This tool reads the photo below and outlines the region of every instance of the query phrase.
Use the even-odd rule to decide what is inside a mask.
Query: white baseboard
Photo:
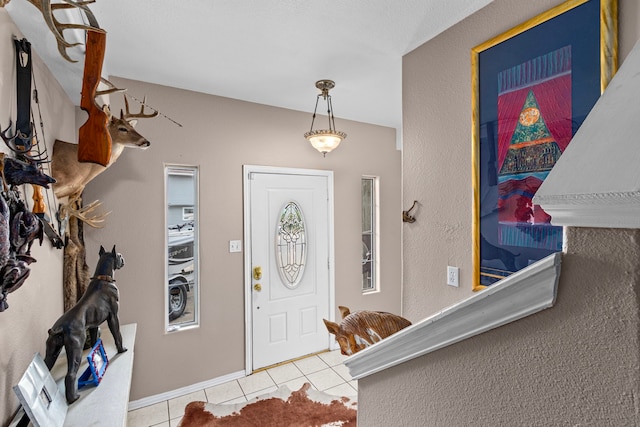
[[[152,405],[158,403],[211,387],[218,385],[237,379],[245,377],[245,370],[239,371],[209,380],[166,392],[129,402],[128,407],[129,411]]]

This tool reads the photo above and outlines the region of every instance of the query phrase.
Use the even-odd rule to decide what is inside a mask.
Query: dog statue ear
[[[102,256],[105,252],[105,250],[103,246],[102,245],[100,246],[99,255]]]
[[[112,254],[116,255],[116,246],[115,243],[112,249]]]

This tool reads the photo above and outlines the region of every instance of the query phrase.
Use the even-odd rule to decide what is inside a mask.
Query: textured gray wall
[[[640,273],[640,230],[569,229],[568,233],[569,251],[564,255],[556,305],[552,308],[366,378],[359,380],[359,423],[363,426],[399,425],[404,426],[546,426],[555,425],[616,426],[634,426],[639,423],[640,381],[638,298]]]
[[[553,425],[628,426],[640,424],[638,323],[639,231],[568,229],[568,253],[564,256],[557,303],[553,308],[374,375],[359,381],[359,424],[363,426],[401,425],[406,426],[531,425],[542,426]],[[403,234],[404,314],[415,322],[472,295],[471,172],[471,48],[556,5],[560,0],[498,0],[409,54],[403,60],[403,205],[417,198],[422,204],[415,223],[405,224]],[[620,0],[620,56],[622,60],[640,37],[640,6],[636,0]],[[460,266],[460,289],[445,286],[446,265]]]

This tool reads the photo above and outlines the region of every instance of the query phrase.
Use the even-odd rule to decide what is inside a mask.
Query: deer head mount
[[[151,143],[134,129],[137,119],[157,117],[158,112],[144,113],[144,103],[138,113],[130,113],[129,104],[125,94],[125,112],[121,110],[119,118],[111,114],[108,105],[102,106],[109,118],[107,128],[112,140],[112,147],[110,160],[106,167],[97,164],[78,161],[78,145],[58,140],[54,141],[52,160],[52,175],[57,181],[53,186],[54,194],[59,198],[71,196],[71,198],[79,196],[88,182],[94,178],[117,160],[125,147],[148,148]]]

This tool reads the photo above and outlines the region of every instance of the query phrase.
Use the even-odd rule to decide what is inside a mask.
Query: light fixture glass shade
[[[321,80],[316,82],[316,86],[321,92],[317,97],[316,104],[312,120],[310,131],[305,133],[304,136],[316,150],[325,155],[338,147],[342,140],[346,138],[346,133],[336,130],[331,98],[329,94],[329,90],[335,87],[335,83],[330,80]],[[327,115],[329,122],[329,129],[322,129],[314,130],[313,128],[316,116],[319,99],[323,98],[327,105]]]
[[[341,142],[347,136],[344,132],[329,130],[315,130],[304,134],[305,137],[315,149],[324,155],[338,147]]]

